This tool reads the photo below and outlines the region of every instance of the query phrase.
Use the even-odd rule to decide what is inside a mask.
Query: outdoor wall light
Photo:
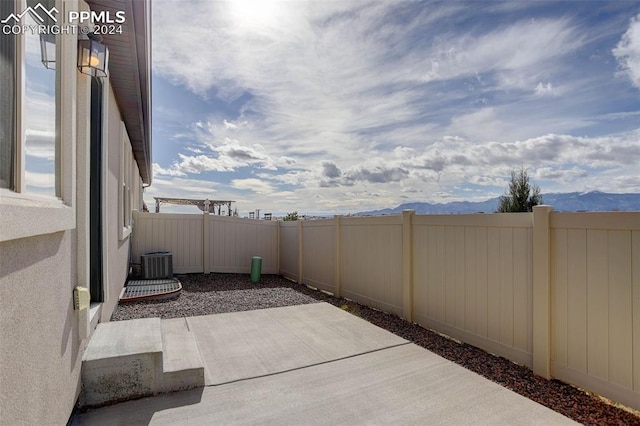
[[[41,56],[41,61],[45,68],[55,70],[56,62],[56,38],[55,34],[40,34]]]
[[[109,54],[108,49],[104,44],[100,43],[101,37],[92,33],[88,35],[90,39],[78,40],[78,68],[81,73],[95,77],[106,77],[108,72],[108,64]]]

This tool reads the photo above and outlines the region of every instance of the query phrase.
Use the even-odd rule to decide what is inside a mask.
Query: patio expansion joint
[[[407,341],[406,342],[366,351],[351,355],[311,364],[270,373],[244,378],[213,384],[205,385],[205,387],[217,387],[225,385],[257,379],[274,376],[295,371],[306,369],[318,366],[332,363],[362,356],[373,353],[384,351],[386,350],[414,344],[413,342]]]

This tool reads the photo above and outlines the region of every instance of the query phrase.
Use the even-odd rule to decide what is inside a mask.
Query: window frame
[[[133,180],[132,174],[133,152],[129,137],[124,122],[120,122],[120,127],[120,143],[120,164],[119,187],[119,218],[120,240],[126,239],[132,233],[132,192],[131,187]]]
[[[75,101],[78,74],[75,65],[77,58],[77,37],[69,35],[56,35],[56,100],[56,154],[60,156],[56,158],[56,197],[26,192],[25,183],[25,130],[24,126],[25,66],[25,36],[21,34],[16,36],[16,55],[14,67],[16,75],[15,91],[16,127],[14,146],[14,185],[12,189],[0,188],[0,215],[2,219],[0,229],[0,242],[74,229],[76,225],[75,196],[75,176],[76,116],[77,106]],[[14,7],[17,14],[26,8],[26,0],[15,0]],[[55,0],[57,10],[64,10],[62,0]],[[60,13],[60,19],[66,21],[67,17]]]
[[[8,138],[7,146],[2,146],[2,160],[0,167],[4,168],[0,177],[0,189],[11,189],[15,187],[15,142],[17,130],[16,110],[17,112],[16,94],[18,91],[18,86],[16,64],[18,63],[17,40],[17,36],[13,34],[4,35],[1,41],[3,49],[11,56],[12,62],[10,66],[3,62],[2,69],[3,74],[8,74],[8,79],[5,80],[6,84],[2,89],[3,90],[0,107],[9,106],[11,111],[2,111],[3,120],[9,119],[9,129],[3,129],[2,135],[3,139]],[[7,1],[0,3],[3,16],[8,15],[8,13],[15,13],[15,2],[10,3]]]

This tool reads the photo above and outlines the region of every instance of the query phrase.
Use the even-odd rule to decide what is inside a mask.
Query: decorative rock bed
[[[159,301],[155,300],[122,304],[118,306],[112,317],[113,321],[150,317],[171,318],[214,314],[322,302],[330,303],[431,351],[526,397],[584,424],[640,425],[640,413],[628,411],[610,404],[598,397],[556,380],[546,380],[535,376],[528,368],[515,364],[504,358],[495,356],[473,346],[450,339],[414,324],[409,323],[394,315],[383,312],[297,284],[278,276],[263,276],[259,283],[252,283],[248,274],[195,274],[178,276],[183,286],[182,293],[176,299]]]

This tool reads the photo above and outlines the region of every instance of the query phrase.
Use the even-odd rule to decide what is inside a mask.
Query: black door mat
[[[130,280],[123,289],[120,296],[120,302],[129,302],[142,300],[163,299],[168,299],[177,297],[182,289],[182,286],[179,280],[175,279],[153,279],[149,280]]]

